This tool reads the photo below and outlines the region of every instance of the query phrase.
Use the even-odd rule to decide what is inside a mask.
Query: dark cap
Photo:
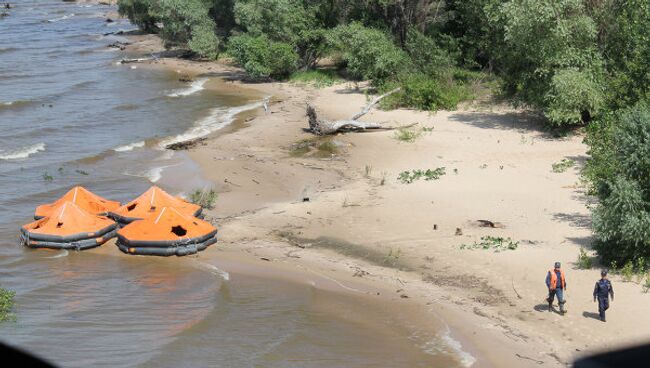
[[[602,270],[601,271],[601,276],[606,276],[608,274],[608,270],[604,269]]]
[[[554,267],[557,268],[561,268],[561,263],[559,262],[555,262]]]

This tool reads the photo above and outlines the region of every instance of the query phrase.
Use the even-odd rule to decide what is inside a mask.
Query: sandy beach
[[[343,134],[319,139],[306,131],[305,107],[309,102],[324,119],[348,119],[368,104],[367,87],[346,82],[324,88],[284,83],[246,83],[239,68],[222,63],[160,58],[153,62],[137,63],[138,68],[167,68],[183,76],[211,78],[204,88],[231,88],[260,101],[269,97],[268,110],[260,108],[240,114],[231,127],[221,130],[188,151],[219,194],[215,210],[208,211],[208,219],[220,227],[220,242],[195,258],[212,264],[230,258],[254,264],[249,271],[271,266],[294,271],[293,276],[310,274],[331,289],[426,309],[432,320],[442,320],[465,351],[478,358],[473,367],[569,366],[576,357],[650,339],[650,330],[638,327],[650,325],[647,309],[650,298],[636,282],[625,283],[616,276],[611,277],[617,294],[606,324],[600,321],[591,295],[599,270],[581,270],[575,265],[581,246],[589,250],[591,239],[590,199],[580,181],[580,170],[588,155],[580,132],[560,139],[549,135],[533,113],[488,103],[471,103],[459,110],[430,113],[407,110],[382,111],[374,109],[360,120],[407,127],[418,136],[411,143],[397,139],[395,130]],[[567,315],[547,312],[544,277],[555,261],[561,261],[567,276]],[[162,50],[155,36],[132,36],[127,51],[138,57]],[[397,176],[405,170],[444,168],[445,174],[436,180],[402,183]],[[485,236],[510,238],[518,244],[515,250],[466,249]],[[561,173],[553,172],[552,165],[564,159],[572,159],[578,164]],[[336,149],[318,150],[323,140]],[[485,227],[485,219],[495,226]]]

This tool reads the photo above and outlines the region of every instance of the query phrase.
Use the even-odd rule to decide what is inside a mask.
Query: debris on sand
[[[206,145],[207,138],[203,137],[202,137],[181,142],[170,144],[164,147],[167,149],[178,151],[181,150],[187,150],[191,148],[193,148],[199,145]]]

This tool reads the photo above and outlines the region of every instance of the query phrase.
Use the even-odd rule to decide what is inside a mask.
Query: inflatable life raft
[[[22,227],[20,237],[22,244],[29,247],[36,248],[73,249],[81,250],[99,246],[116,235],[117,224],[107,217],[95,215],[86,211],[73,202],[67,201],[54,208],[50,216],[37,220]]]
[[[175,208],[181,213],[189,216],[200,217],[202,210],[201,206],[188,202],[178,197],[173,196],[156,186],[152,186],[150,189],[132,201],[120,207],[109,212],[108,216],[114,219],[121,225],[128,224],[136,220],[140,220],[145,219],[151,216],[158,210],[165,207]]]
[[[217,230],[214,226],[207,222],[184,213],[180,209],[172,207],[162,207],[151,216],[145,219],[134,221],[117,231],[117,247],[126,254],[145,255],[170,256],[174,255],[179,256],[194,254],[205,249],[217,241]]]
[[[55,208],[59,207],[63,202],[72,202],[84,210],[92,214],[104,216],[110,211],[114,210],[120,207],[120,203],[115,201],[110,201],[95,194],[80,186],[75,186],[63,196],[53,203],[41,205],[36,208],[34,218],[37,220],[51,215]]]

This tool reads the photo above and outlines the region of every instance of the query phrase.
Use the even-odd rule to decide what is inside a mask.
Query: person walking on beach
[[[605,312],[609,307],[609,297],[611,296],[612,302],[614,299],[614,295],[613,288],[610,282],[607,277],[607,270],[601,270],[601,279],[596,282],[593,294],[594,302],[598,299],[599,313],[601,321],[606,322]]]
[[[548,303],[548,309],[551,313],[554,299],[557,294],[557,297],[560,309],[560,313],[565,314],[564,305],[566,301],[564,295],[565,290],[566,292],[566,282],[564,273],[561,267],[561,263],[555,261],[554,268],[548,271],[546,278],[546,283],[549,293],[549,295],[547,299]]]

